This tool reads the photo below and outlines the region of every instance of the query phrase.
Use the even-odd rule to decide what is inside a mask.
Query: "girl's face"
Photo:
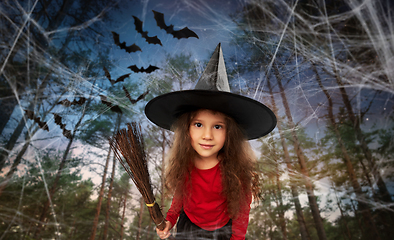
[[[208,110],[199,110],[195,116],[192,120],[189,128],[189,132],[191,140],[191,144],[193,148],[198,154],[200,159],[209,160],[217,160],[218,153],[222,148],[224,144],[226,136],[225,116],[221,113],[215,112]]]

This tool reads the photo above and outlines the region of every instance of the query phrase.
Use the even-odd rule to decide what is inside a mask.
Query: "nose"
[[[202,136],[204,140],[212,140],[213,136],[212,133],[212,129],[210,128],[205,128],[203,134],[203,136]]]

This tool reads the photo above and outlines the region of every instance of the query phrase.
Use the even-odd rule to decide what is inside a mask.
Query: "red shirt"
[[[216,165],[216,166],[210,169],[204,169],[204,170],[194,167],[191,173],[192,183],[191,189],[187,188],[187,196],[182,199],[176,196],[173,198],[171,206],[167,213],[166,219],[174,226],[180,214],[182,208],[191,221],[192,222],[203,229],[210,231],[223,227],[230,219],[227,213],[227,208],[226,197],[221,194],[222,190],[222,179],[219,164]],[[245,239],[249,218],[251,198],[249,198],[248,204],[247,204],[241,208],[238,218],[232,220],[232,235],[231,240],[238,240]]]

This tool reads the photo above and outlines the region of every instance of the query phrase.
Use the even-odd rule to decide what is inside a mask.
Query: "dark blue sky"
[[[143,52],[127,53],[111,43],[113,48],[109,57],[115,66],[111,74],[117,76],[131,72],[127,67],[135,64],[139,67],[147,67],[151,64],[160,67],[164,64],[165,54],[191,53],[193,60],[200,62],[202,71],[204,67],[204,61],[208,60],[217,44],[221,42],[228,71],[233,67],[230,62],[230,57],[241,62],[244,55],[241,48],[232,43],[235,37],[240,34],[230,16],[243,8],[244,1],[211,1],[207,0],[203,1],[185,0],[186,1],[154,0],[149,1],[137,0],[128,3],[126,8],[120,10],[110,9],[110,14],[117,17],[119,24],[107,28],[104,32],[112,39],[111,30],[119,33],[121,42],[126,41],[127,45],[136,44],[141,47]],[[306,100],[302,99],[306,97],[313,108],[307,111],[320,111],[317,107],[320,101],[325,101],[320,89],[316,84],[310,71],[304,71],[300,62],[301,79],[299,85],[294,76],[294,81],[288,86],[292,87],[288,92],[302,92],[302,88],[308,96],[298,95],[289,97],[295,105]],[[167,25],[173,24],[176,31],[186,26],[197,34],[200,38],[176,39],[157,26],[152,10],[163,13]],[[378,106],[372,109],[369,119],[377,119],[382,114],[388,116],[387,111],[392,111],[392,95],[388,93],[376,99],[376,106],[387,105],[386,110],[378,111]],[[148,32],[148,36],[158,36],[164,46],[148,44],[135,29],[133,15],[143,21],[143,29]],[[265,72],[249,74],[253,79],[244,79],[247,81],[265,78]],[[369,103],[361,98],[355,99],[362,108]],[[304,114],[297,110],[294,115],[301,122]],[[366,86],[366,90],[358,96],[364,95],[374,86]],[[280,34],[274,44],[280,45]],[[142,74],[132,74],[130,78],[139,77]],[[289,25],[287,29],[277,29],[280,31],[291,31]],[[356,92],[363,88],[360,84],[354,91]],[[124,5],[127,1],[121,1],[120,7]],[[283,20],[287,20],[282,16],[276,16]],[[313,57],[320,57],[311,52]],[[263,79],[261,87],[265,88]],[[253,92],[249,92],[249,96],[253,96]],[[313,85],[308,84],[309,80]],[[359,66],[355,66],[356,71]]]
[[[219,42],[222,43],[222,47],[225,55],[229,55],[233,53],[234,49],[229,47],[228,43],[230,42],[235,26],[228,15],[235,11],[239,5],[237,1],[171,1],[167,0],[163,1],[155,0],[157,1],[134,1],[128,4],[128,8],[121,11],[111,9],[110,14],[120,14],[117,18],[121,24],[107,29],[107,34],[111,35],[110,30],[119,33],[121,42],[126,41],[127,45],[137,44],[143,51],[128,54],[114,46],[112,57],[125,59],[120,64],[127,66],[134,64],[147,67],[150,64],[160,66],[164,58],[166,53],[174,54],[187,53],[191,53],[194,60],[203,61],[208,59]],[[180,30],[186,26],[197,34],[200,38],[177,39],[168,34],[157,26],[152,10],[163,13],[167,25],[173,24],[175,30]],[[148,36],[158,36],[164,46],[148,44],[135,29],[133,15],[139,18],[143,23],[143,30],[148,32]]]

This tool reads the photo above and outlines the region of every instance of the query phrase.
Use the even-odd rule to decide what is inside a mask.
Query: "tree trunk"
[[[330,95],[323,85],[321,81],[320,76],[318,73],[316,66],[312,62],[313,69],[315,73],[317,82],[325,95],[326,95],[328,102],[328,117],[335,133],[337,141],[342,153],[343,158],[342,158],[345,163],[349,177],[351,183],[358,200],[362,200],[358,202],[359,210],[362,214],[365,224],[366,228],[363,232],[368,235],[372,235],[368,238],[380,240],[379,234],[376,227],[375,222],[373,221],[371,212],[367,205],[363,199],[366,199],[366,197],[362,191],[361,187],[358,181],[349,155],[343,142],[341,135],[334,117],[333,110],[333,104],[332,99]]]
[[[46,217],[49,206],[51,203],[53,196],[57,190],[57,185],[60,179],[62,172],[67,160],[71,147],[72,144],[79,127],[86,113],[86,109],[90,106],[91,99],[90,97],[88,101],[86,104],[83,109],[82,113],[75,126],[72,134],[68,144],[64,153],[60,164],[57,172],[56,177],[53,183],[49,193],[48,199],[44,205],[44,207],[41,215],[39,221],[38,227],[35,236],[37,238],[39,238],[42,226],[41,222],[44,222],[45,217]]]
[[[275,203],[278,210],[277,209],[278,214],[278,218],[273,214],[272,219],[277,219],[277,221],[274,220],[275,224],[276,223],[280,230],[282,234],[282,238],[283,240],[287,240],[286,222],[285,217],[285,213],[283,209],[284,207],[283,203],[282,188],[280,179],[280,175],[279,162],[278,163],[279,158],[275,147],[270,152],[271,157],[272,159],[275,163],[275,173],[272,173],[271,177],[269,177],[273,179],[271,184],[272,186],[276,185],[277,189],[272,188],[270,195],[275,197]]]
[[[294,181],[290,181],[290,185],[292,197],[295,206],[297,219],[298,225],[299,223],[301,238],[303,240],[309,240],[311,239],[305,223],[304,217],[301,205],[299,200],[299,196],[298,191],[294,183]],[[289,153],[283,132],[280,122],[278,122],[277,126],[281,141],[281,144],[283,149],[285,161],[290,177],[290,178],[294,177],[294,171],[291,162]],[[268,79],[267,81],[267,85],[270,93],[271,99],[272,109],[275,115],[278,116],[278,112],[275,100],[273,96],[273,92],[270,81]]]
[[[325,240],[327,239],[324,228],[322,218],[321,218],[316,196],[314,194],[313,186],[307,169],[306,162],[304,156],[303,151],[299,143],[298,137],[295,131],[295,127],[290,110],[283,86],[279,74],[279,70],[274,66],[275,73],[277,80],[286,114],[291,132],[293,140],[294,149],[296,152],[298,159],[306,190],[312,214],[319,239],[320,240]]]
[[[0,105],[2,106],[2,110],[0,112],[0,133],[2,133],[6,125],[7,124],[14,109],[17,104],[17,101],[15,97],[7,97],[7,98],[0,100]]]
[[[115,176],[116,164],[116,158],[114,154],[113,159],[113,166],[111,175],[110,184],[108,191],[107,203],[106,208],[106,213],[104,229],[103,236],[103,240],[107,240],[108,231],[110,214],[111,201],[113,185],[114,180]],[[117,119],[117,124],[114,132],[116,133],[119,129],[121,121],[122,114],[118,114]]]
[[[34,135],[39,129],[39,127],[36,127],[28,136],[28,138],[26,139],[24,144],[22,148],[19,152],[14,161],[9,171],[6,175],[5,179],[0,183],[0,196],[1,196],[3,191],[6,187],[11,179],[21,161],[23,156],[27,150],[30,144],[31,140]]]
[[[13,134],[12,134],[4,148],[0,150],[0,171],[2,170],[6,162],[9,155],[9,154],[14,147],[20,135],[26,124],[24,117],[23,119],[22,117],[15,129],[14,128]]]
[[[1,106],[5,105],[7,107],[4,111],[0,111],[0,134],[1,134],[9,119],[15,107],[18,103],[15,98],[9,98],[9,100],[6,99],[6,102],[1,101]],[[2,68],[0,72],[2,73],[5,71],[6,65],[13,65],[13,61],[14,57],[22,46],[22,44],[16,44],[15,48],[11,49],[13,50],[7,57],[3,62]],[[61,22],[59,20],[64,20],[66,16],[65,11],[64,13],[64,6],[56,15],[55,19],[59,19],[58,20],[57,22],[49,20],[50,23],[45,31],[51,31],[55,28],[58,28]],[[61,48],[58,52],[58,56],[62,56],[59,60],[59,62],[63,62],[67,56],[64,52],[71,40],[73,36],[69,32]],[[52,72],[50,69],[43,81],[40,85],[36,94],[41,94],[46,87],[49,79],[48,79]],[[45,52],[50,45],[49,44],[40,44],[42,39],[34,39],[33,45],[38,43],[40,52]],[[48,6],[44,6],[45,10],[38,13],[34,16],[35,21],[39,21],[39,18],[45,14],[46,18],[48,16],[45,8]],[[74,1],[67,0],[62,4],[66,7],[70,7],[68,6]],[[17,94],[23,93],[26,90],[22,89]],[[10,87],[17,88],[16,83]],[[19,38],[15,41],[23,41],[23,39]],[[48,4],[52,1],[48,1],[44,4]],[[6,63],[10,61],[12,63]],[[44,41],[46,42],[46,38]],[[1,159],[0,162],[1,165]]]
[[[94,240],[96,235],[97,229],[101,208],[102,200],[104,193],[106,178],[109,161],[110,158],[111,148],[109,147],[105,165],[102,178],[102,182],[98,198],[98,202],[96,208],[96,213],[93,222],[92,232],[90,238],[90,240]]]
[[[149,230],[146,238],[147,240],[151,240],[155,233],[155,231],[156,230],[152,229],[152,220],[153,219],[149,218],[149,223],[148,228]],[[149,231],[153,231],[154,232],[153,234]]]
[[[103,240],[107,240],[108,235],[108,231],[110,215],[111,201],[113,185],[115,175],[116,161],[115,154],[113,157],[113,166],[111,175],[109,188],[108,191],[106,208],[105,221],[103,232]]]
[[[124,230],[124,226],[125,222],[124,224],[125,214],[126,209],[127,195],[127,191],[126,191],[124,196],[123,203],[123,209],[121,221],[120,237],[120,240],[123,240]]]
[[[276,164],[277,171],[276,169],[276,183],[278,190],[279,208],[279,218],[280,226],[283,238],[283,240],[287,240],[286,222],[285,217],[285,213],[283,209],[284,208],[282,196],[281,182],[279,178],[279,167],[277,161]]]
[[[335,195],[338,208],[339,208],[340,212],[342,218],[345,223],[345,225],[346,231],[343,231],[343,233],[345,236],[346,237],[350,240],[352,240],[352,236],[349,229],[347,222],[345,218],[344,213],[341,206],[340,201],[338,198],[337,193],[335,190]]]
[[[16,143],[26,124],[26,117],[22,116],[17,126],[14,130],[4,149],[3,148],[0,152],[0,172],[4,166],[9,154],[14,147]],[[48,73],[45,77],[37,90],[39,92],[41,92],[46,87],[49,80],[50,73]],[[34,106],[38,104],[39,103],[36,104],[30,103],[27,109],[34,109]],[[64,95],[62,94],[56,99],[58,100]],[[50,108],[53,109],[54,106]]]
[[[340,92],[345,106],[348,112],[349,118],[353,125],[354,131],[355,129],[357,139],[360,143],[361,148],[367,160],[370,169],[378,187],[380,195],[380,199],[387,202],[392,202],[391,196],[381,175],[375,163],[375,159],[373,159],[371,151],[366,143],[364,135],[360,127],[360,122],[354,113],[350,100],[344,87],[344,85],[334,66],[334,72],[336,81],[339,87]]]
[[[136,240],[140,240],[141,238],[142,226],[142,222],[144,210],[144,201],[142,197],[140,199],[140,208],[139,215],[138,228],[137,233]]]
[[[74,137],[74,133],[67,146],[61,162],[58,169],[55,179],[50,189],[48,199],[45,203],[41,214],[39,220],[37,229],[35,234],[35,238],[37,239],[41,239],[40,235],[41,231],[45,224],[45,220],[49,207],[53,204],[52,201],[53,197],[57,190],[57,185],[60,179],[62,172],[63,169],[67,160],[67,157],[71,147]]]
[[[24,89],[18,89],[19,84],[15,81],[16,82],[9,82],[11,88],[6,90],[11,90],[5,94],[1,94],[1,101],[2,111],[0,111],[0,134],[2,133],[12,114],[16,105],[18,104],[17,98],[14,96],[8,95],[10,91],[12,93],[14,92],[18,94],[18,90],[24,93]],[[6,78],[6,74],[5,72],[7,65],[12,66],[14,65],[13,58],[17,53],[19,49],[23,46],[20,42],[22,42],[21,36],[23,36],[21,31],[17,35],[12,47],[10,47],[10,51],[6,55],[4,59],[1,59],[0,75],[4,75]],[[21,29],[25,28],[28,22],[26,18],[21,26]],[[31,16],[32,11],[27,14]],[[30,10],[33,11],[34,7]]]
[[[18,166],[22,160],[22,158],[30,144],[30,142],[34,135],[40,128],[36,127],[32,132],[27,132],[28,136],[25,143],[20,151],[16,157],[11,167],[10,171],[6,174],[6,178],[4,180],[0,185],[0,196],[10,180],[13,175],[17,169]],[[25,125],[25,117],[22,117],[18,125],[14,131],[5,148],[5,149],[1,150],[0,155],[0,172],[2,169],[7,159],[9,154],[14,147]],[[42,90],[47,85],[50,73],[48,73],[45,77],[38,90]],[[42,118],[44,119],[46,114],[50,112],[57,104],[53,104],[50,109],[49,108]],[[63,95],[66,91],[63,91],[58,97],[55,102],[58,102]],[[29,107],[33,105],[31,103]]]
[[[16,157],[9,171],[6,175],[6,177],[4,181],[0,184],[0,197],[2,193],[2,192],[7,185],[9,181],[13,175],[21,161],[23,156],[27,149],[30,144],[31,139],[32,139],[35,134],[35,133],[41,128],[37,127],[32,131],[27,133],[29,135],[28,136],[22,148]],[[13,149],[16,142],[19,137],[19,135],[23,129],[24,125],[25,123],[23,118],[19,124],[23,127],[18,126],[15,130],[10,140],[6,146],[7,150],[5,150],[1,151],[0,156],[0,163],[1,167],[3,167],[8,156],[10,151]],[[47,111],[49,112],[56,106],[54,105]],[[58,100],[59,99],[64,95],[62,94],[58,96]]]
[[[361,222],[361,217],[359,215],[358,210],[357,210],[353,199],[350,199],[351,204],[353,212],[354,212],[355,217],[357,220],[357,224],[358,230],[359,228],[362,233],[362,230],[361,230],[363,226],[363,224]]]

